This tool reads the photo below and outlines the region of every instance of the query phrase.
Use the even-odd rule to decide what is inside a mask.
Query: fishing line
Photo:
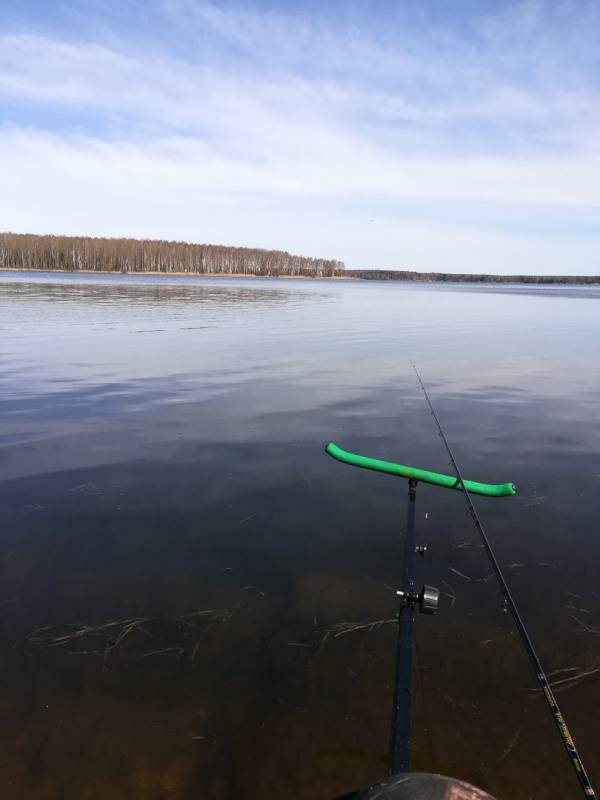
[[[448,454],[459,484],[464,494],[469,512],[489,558],[503,595],[505,607],[511,614],[540,686],[569,758],[585,797],[595,800],[596,796],[567,725],[549,683],[545,672],[504,577],[474,505],[460,470],[416,365],[411,363]]]

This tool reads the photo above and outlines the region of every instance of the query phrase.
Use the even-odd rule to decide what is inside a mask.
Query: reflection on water
[[[408,363],[417,361],[467,478],[517,483],[518,497],[476,501],[547,670],[594,670],[600,663],[599,411],[600,293],[594,288],[438,287],[339,282],[29,276],[3,273],[0,282],[0,412],[0,618],[2,643],[1,776],[9,797],[153,798],[244,797],[328,798],[385,774],[395,635],[393,625],[334,637],[327,629],[343,622],[366,622],[394,617],[406,485],[388,476],[359,472],[327,459],[321,445],[329,438],[357,451],[447,472],[446,457]],[[419,575],[445,592],[439,616],[417,619],[417,660],[413,725],[415,767],[457,775],[506,798],[576,797],[577,786],[508,617],[502,611],[498,589],[457,494],[419,486],[416,525],[430,548]],[[594,782],[600,784],[599,723],[594,710],[600,685],[595,674],[558,695]]]
[[[200,303],[207,307],[243,307],[259,305],[275,306],[290,302],[302,302],[303,294],[280,287],[275,288],[246,281],[239,285],[224,286],[210,279],[201,280],[190,278],[160,279],[138,276],[132,284],[131,277],[102,275],[96,276],[80,275],[75,279],[48,273],[38,275],[3,272],[3,296],[7,302],[11,300],[18,302],[28,299],[32,303],[69,303],[80,301],[93,301],[111,306],[117,303],[143,307],[146,314],[155,306],[167,307],[185,300],[187,304]],[[319,293],[312,291],[311,296]]]

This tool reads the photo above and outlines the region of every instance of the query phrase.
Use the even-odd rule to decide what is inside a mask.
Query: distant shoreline
[[[44,268],[35,267],[21,268],[0,265],[0,272],[22,273],[33,272],[72,275],[82,274],[89,275],[106,275],[134,277],[141,276],[211,278],[243,278],[255,280],[272,279],[309,281],[313,280],[340,281],[370,281],[412,283],[434,283],[501,284],[552,285],[600,285],[600,276],[504,275],[481,274],[425,273],[396,270],[345,270],[345,274],[324,276],[294,275],[259,275],[250,273],[162,271],[130,271]]]
[[[595,276],[537,275],[498,275],[482,273],[478,274],[431,272],[432,273],[398,270],[383,270],[379,269],[365,270],[346,269],[347,276],[360,280],[398,281],[405,282],[442,283],[497,284],[555,285],[600,285],[600,275]]]

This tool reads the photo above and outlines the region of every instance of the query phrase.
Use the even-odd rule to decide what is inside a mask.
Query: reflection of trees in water
[[[135,279],[129,279],[127,283],[115,283],[112,278],[100,281],[96,278],[76,278],[77,282],[69,282],[68,278],[53,282],[44,283],[41,274],[37,282],[21,282],[17,280],[0,284],[0,293],[5,299],[23,300],[35,302],[49,302],[90,301],[96,303],[114,304],[122,302],[129,304],[145,305],[152,304],[164,306],[181,302],[203,304],[214,306],[282,306],[292,302],[296,305],[305,299],[314,301],[317,296],[325,294],[317,291],[312,283],[310,292],[279,287],[207,285],[144,283]]]
[[[22,269],[81,270],[120,272],[137,272],[264,275],[276,275],[322,277],[331,276],[344,269],[343,263],[332,259],[310,258],[293,255],[284,251],[167,241],[58,236],[4,233],[0,235],[0,263],[6,267]]]

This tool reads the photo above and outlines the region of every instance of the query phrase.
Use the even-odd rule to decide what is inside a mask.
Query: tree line
[[[600,276],[556,276],[431,273],[401,270],[366,269],[346,269],[344,263],[338,260],[313,258],[292,255],[284,251],[205,244],[196,244],[174,241],[0,233],[0,268],[137,273],[233,274],[262,276],[343,277],[365,280],[380,280],[470,283],[581,284],[600,284]]]
[[[367,270],[347,269],[343,272],[345,277],[363,280],[382,280],[461,283],[513,283],[536,284],[582,284],[587,285],[600,284],[600,275],[594,276],[520,275],[464,274],[459,274],[436,272],[429,273],[410,271],[371,269]]]
[[[296,256],[283,251],[170,241],[22,234],[0,233],[0,267],[22,269],[140,273],[146,272],[204,274],[233,274],[265,276],[335,277],[344,271],[344,263],[336,260]]]

